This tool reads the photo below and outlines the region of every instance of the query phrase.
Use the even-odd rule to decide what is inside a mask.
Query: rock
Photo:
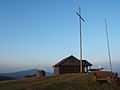
[[[45,76],[45,71],[43,70],[38,70],[36,73],[36,77],[41,77]]]

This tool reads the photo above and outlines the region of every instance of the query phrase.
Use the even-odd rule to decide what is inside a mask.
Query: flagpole
[[[110,70],[112,73],[112,68],[111,57],[110,48],[108,35],[107,22],[105,18],[105,22],[106,32],[107,41],[108,49],[109,60],[110,66]]]

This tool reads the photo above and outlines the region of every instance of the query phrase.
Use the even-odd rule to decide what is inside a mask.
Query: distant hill
[[[18,71],[19,72],[7,73],[1,73],[0,76],[3,76],[17,78],[21,78],[27,75],[31,75],[35,74],[38,70],[39,69],[29,69],[31,70]],[[53,74],[49,72],[46,72],[47,77],[48,76]]]
[[[118,72],[118,76],[120,77],[120,72]]]
[[[36,78],[34,77],[25,78],[16,80],[12,80],[11,82],[11,80],[4,82],[1,81],[0,84],[0,90],[19,90],[17,89],[22,90],[120,90],[120,78],[118,81],[118,85],[110,84],[106,82],[100,83],[96,82],[98,81],[93,81],[90,75],[88,74],[83,74],[77,73],[75,74],[65,74],[61,75],[49,76]]]
[[[0,76],[0,81],[7,80],[12,80],[16,78],[5,76]]]

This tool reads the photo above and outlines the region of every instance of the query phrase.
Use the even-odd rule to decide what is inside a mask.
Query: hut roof
[[[72,58],[76,60],[81,61],[72,55],[62,60],[53,66],[54,67],[55,67],[59,66],[67,60],[70,60]],[[83,65],[86,66],[91,66],[93,65],[86,60],[81,60],[83,61]]]

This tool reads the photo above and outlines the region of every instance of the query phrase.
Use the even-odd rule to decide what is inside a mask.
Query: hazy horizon
[[[23,66],[25,67],[17,66],[12,66],[5,68],[0,68],[0,72],[1,71],[0,73],[8,73],[16,72],[21,71],[34,69],[45,70],[47,72],[52,72],[53,73],[54,72],[54,68],[52,67],[54,64],[53,65],[39,66],[35,65],[37,66],[25,66],[27,67]],[[103,63],[101,62],[97,63],[99,62],[96,63],[96,62],[91,63],[93,64],[92,68],[98,68],[99,66],[99,65],[104,68],[104,71],[110,71],[109,65],[109,61],[107,61]],[[120,73],[119,67],[118,64],[117,66],[118,62],[113,62],[112,65],[113,71],[116,72]],[[58,62],[60,61],[59,59]],[[17,68],[16,69],[16,67],[17,67]]]

